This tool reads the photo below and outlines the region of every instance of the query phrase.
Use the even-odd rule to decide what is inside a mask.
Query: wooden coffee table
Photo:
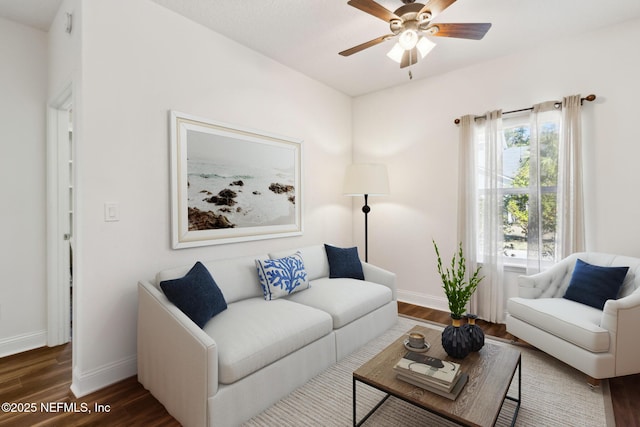
[[[353,426],[361,426],[391,395],[461,425],[472,426],[491,426],[495,424],[505,399],[511,400],[517,403],[511,425],[515,424],[521,402],[521,357],[520,352],[512,348],[487,342],[479,352],[472,353],[462,360],[453,359],[446,354],[441,344],[441,331],[420,326],[416,326],[410,330],[416,330],[425,334],[427,341],[432,345],[426,355],[460,363],[461,369],[469,375],[469,380],[456,400],[451,400],[397,379],[393,367],[406,352],[403,342],[406,337],[401,337],[359,368],[353,372]],[[358,381],[388,394],[358,423],[356,417],[356,385]],[[518,367],[518,393],[517,398],[506,395],[515,373]]]

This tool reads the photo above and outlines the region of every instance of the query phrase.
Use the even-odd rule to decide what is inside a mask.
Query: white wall
[[[45,123],[47,74],[46,33],[0,18],[0,185],[2,202],[0,209],[1,242],[0,247],[0,271],[2,275],[2,284],[0,288],[0,356],[44,345],[46,341],[45,256],[45,140],[46,128]]]
[[[640,56],[635,54],[640,38],[640,21],[636,20],[565,40],[557,40],[551,44],[421,81],[414,81],[402,86],[356,98],[354,102],[354,161],[388,163],[392,195],[373,199],[370,217],[370,260],[398,273],[399,297],[403,300],[447,310],[447,305],[436,271],[432,237],[438,242],[443,256],[448,259],[456,248],[458,152],[458,129],[452,120],[466,114],[481,114],[488,110],[501,108],[505,111],[527,107],[546,100],[557,100],[567,95],[596,93],[598,100],[584,105],[584,138],[588,249],[640,257],[640,246],[637,241],[640,231],[640,199],[635,194],[640,147],[635,119],[640,88]],[[356,240],[362,245],[361,219],[354,207],[354,230]],[[429,67],[428,57],[416,66]]]
[[[77,141],[80,229],[78,233],[81,269],[76,275],[77,296],[77,329],[74,322],[74,340],[79,343],[74,356],[73,391],[80,395],[135,373],[137,296],[137,280],[153,278],[158,270],[203,259],[214,259],[253,254],[328,241],[346,245],[351,243],[351,199],[341,195],[344,170],[351,161],[351,99],[147,0],[115,0],[107,2],[82,1],[82,81],[79,96],[82,101],[80,124],[83,133]],[[303,143],[303,188],[304,236],[180,250],[170,249],[170,190],[168,112],[173,110],[301,139]],[[117,202],[120,206],[120,221],[106,223],[104,219],[104,202]]]

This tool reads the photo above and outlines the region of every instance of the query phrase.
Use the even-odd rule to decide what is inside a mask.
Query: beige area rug
[[[600,387],[592,390],[586,383],[584,374],[539,351],[519,346],[522,356],[522,403],[515,426],[577,426],[612,427],[612,414],[607,414],[610,403],[607,381]],[[415,325],[422,322],[411,319],[400,317],[397,324],[383,335],[328,369],[259,415],[245,423],[245,427],[349,426],[353,424],[352,415],[352,372]],[[367,421],[364,426],[453,426],[449,422],[391,396]],[[358,421],[362,418],[385,394],[358,382],[357,397]],[[510,426],[515,406],[514,402],[506,400],[496,426]],[[517,396],[517,371],[509,395]],[[514,345],[500,341],[493,341],[501,345]],[[438,329],[436,325],[421,323],[426,326]]]

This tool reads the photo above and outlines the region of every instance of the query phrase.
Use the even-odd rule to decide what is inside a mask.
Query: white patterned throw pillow
[[[262,287],[265,300],[272,300],[296,292],[309,288],[309,283],[308,276],[304,266],[303,260],[300,252],[296,252],[295,254],[287,257],[276,259],[271,259],[255,260],[259,279]]]

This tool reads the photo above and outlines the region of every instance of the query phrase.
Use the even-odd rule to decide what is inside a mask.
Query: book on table
[[[398,379],[426,389],[451,399],[455,399],[464,385],[468,381],[468,376],[462,372],[458,363],[443,360],[418,353],[412,352],[408,352],[403,356],[393,368],[396,373]]]
[[[401,373],[397,373],[396,377],[400,380],[421,388],[433,393],[449,399],[454,401],[458,396],[468,380],[468,373],[461,373],[458,378],[453,387],[449,392],[438,387],[434,387],[430,384],[422,381],[414,377],[405,376]]]
[[[448,390],[449,391],[455,384],[461,373],[460,366],[458,363],[443,360],[418,353],[409,351],[400,359],[394,367],[395,373],[400,373],[406,376],[413,377]]]

